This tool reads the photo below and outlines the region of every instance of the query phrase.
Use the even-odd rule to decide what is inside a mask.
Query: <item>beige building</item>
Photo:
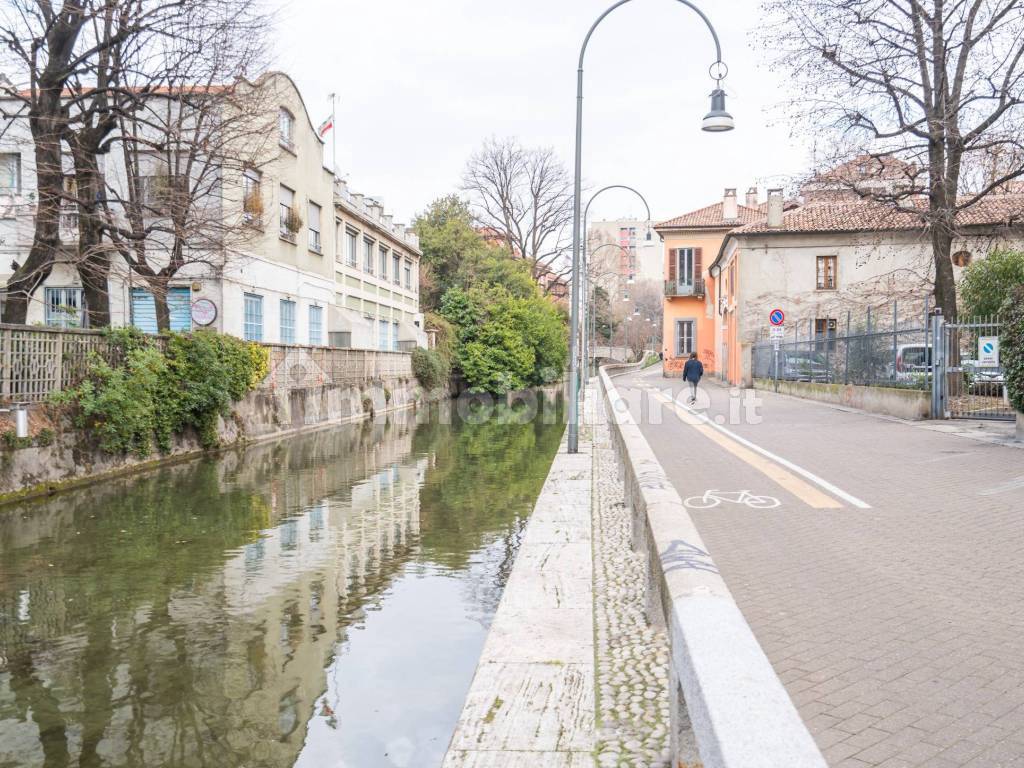
[[[218,167],[199,214],[229,234],[206,250],[191,251],[166,285],[171,330],[185,331],[205,327],[262,342],[399,350],[427,343],[418,303],[419,246],[417,236],[386,214],[381,203],[353,192],[324,165],[324,143],[293,80],[284,73],[271,72],[240,86],[238,102],[256,106],[232,167]],[[32,244],[36,178],[32,142],[26,119],[11,108],[0,137],[0,284],[5,283],[18,262],[23,262]],[[54,267],[31,298],[27,323],[70,327],[91,325],[76,264],[77,212],[72,203],[61,219],[62,248]],[[157,312],[152,287],[112,248],[108,287],[112,326],[135,325],[150,333],[157,330]],[[162,157],[143,158],[136,172],[145,191],[176,179]],[[120,152],[101,157],[105,184],[128,200],[128,175]],[[232,102],[223,102],[225,124],[238,114]],[[115,218],[124,215],[116,201],[108,204]],[[74,190],[74,177],[68,157],[68,189]],[[154,205],[146,216],[158,220],[161,214]],[[167,109],[179,108],[171,96]]]

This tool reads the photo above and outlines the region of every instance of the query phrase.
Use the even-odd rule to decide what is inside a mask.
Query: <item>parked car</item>
[[[969,394],[993,397],[1001,397],[1005,386],[1005,375],[1001,367],[975,367],[968,374]]]
[[[906,344],[898,346],[897,351],[895,365],[894,379],[898,381],[916,381],[927,376],[931,372],[933,363],[932,354],[932,346],[924,344]]]
[[[779,377],[786,380],[817,382],[829,382],[830,374],[823,355],[799,351],[779,351]]]

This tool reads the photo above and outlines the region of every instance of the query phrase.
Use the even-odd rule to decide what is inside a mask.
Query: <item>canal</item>
[[[83,766],[301,766],[429,768],[440,765],[526,522],[562,436],[561,404],[529,422],[512,411],[493,419],[460,418],[447,403],[424,412],[393,415],[386,423],[349,425],[164,468],[0,510],[0,768]]]

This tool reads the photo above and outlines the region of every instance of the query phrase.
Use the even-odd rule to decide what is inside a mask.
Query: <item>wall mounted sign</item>
[[[217,309],[215,305],[211,300],[205,298],[201,298],[194,301],[191,306],[191,315],[193,322],[197,325],[205,327],[210,325],[217,319]]]

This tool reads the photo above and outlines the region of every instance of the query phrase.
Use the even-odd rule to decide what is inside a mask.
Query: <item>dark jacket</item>
[[[687,381],[699,382],[704,372],[702,363],[697,359],[688,359],[684,365],[683,374],[683,379]]]

